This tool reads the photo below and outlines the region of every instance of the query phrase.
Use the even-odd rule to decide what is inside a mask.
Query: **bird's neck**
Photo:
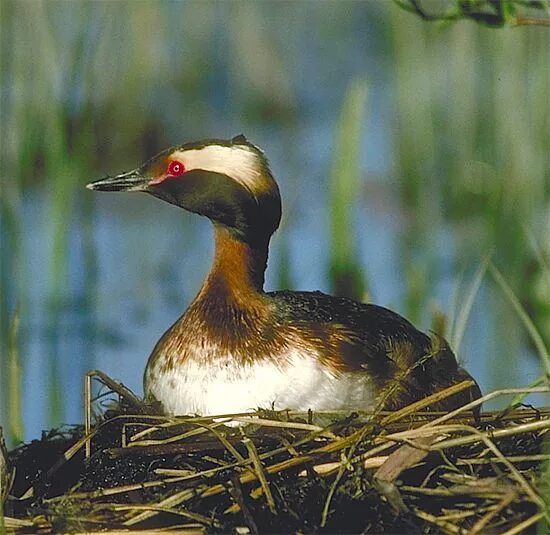
[[[225,227],[215,226],[215,254],[213,264],[200,292],[198,297],[216,300],[227,300],[245,305],[250,300],[263,294],[264,273],[266,268],[267,261],[269,238],[264,243],[253,245],[240,240]]]

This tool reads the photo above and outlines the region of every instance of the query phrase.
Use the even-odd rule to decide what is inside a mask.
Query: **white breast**
[[[371,409],[375,398],[374,386],[365,372],[338,374],[320,363],[313,355],[295,352],[280,359],[284,368],[271,360],[244,365],[237,365],[233,357],[218,358],[215,363],[204,364],[196,360],[189,360],[180,366],[163,371],[162,356],[146,371],[145,384],[146,393],[162,403],[166,412],[173,415],[211,415],[252,411],[261,408],[281,410],[292,409],[301,411],[339,409]]]

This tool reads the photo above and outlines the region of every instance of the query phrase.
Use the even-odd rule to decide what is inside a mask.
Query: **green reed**
[[[10,442],[16,443],[24,441],[24,424],[22,414],[22,375],[20,365],[18,337],[20,320],[18,310],[16,310],[13,315],[8,335],[7,351],[8,361],[7,372],[8,370],[8,401],[7,405],[8,409],[8,424],[9,422],[8,435],[10,438]]]
[[[543,222],[550,195],[550,165],[547,126],[550,122],[550,109],[545,101],[550,90],[550,80],[547,53],[550,46],[550,33],[542,28],[492,30],[472,24],[458,24],[445,27],[425,23],[399,10],[390,10],[394,46],[396,98],[396,163],[402,202],[410,217],[403,241],[403,265],[408,278],[407,314],[418,320],[431,299],[431,282],[441,278],[441,236],[434,230],[449,227],[461,269],[479,264],[480,259],[492,252],[493,261],[516,294],[526,295],[533,255],[525,238],[524,227],[544,237]],[[494,288],[490,293],[498,331],[502,333],[493,343],[492,352],[499,355],[500,366],[488,363],[495,386],[508,383],[524,336],[520,322],[503,300],[500,288]]]
[[[360,150],[364,128],[368,86],[366,80],[352,80],[346,93],[335,138],[333,162],[329,181],[330,187],[329,201],[331,246],[329,264],[332,289],[335,294],[362,299],[364,296],[366,285],[361,267],[357,259],[357,253],[354,243],[357,234],[354,222],[354,210],[357,206],[356,200],[360,185]]]

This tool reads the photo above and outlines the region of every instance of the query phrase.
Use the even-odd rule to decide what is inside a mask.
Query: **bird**
[[[112,192],[145,192],[157,198],[209,219],[214,227],[215,248],[212,265],[199,291],[186,310],[160,338],[149,357],[144,374],[145,399],[160,405],[164,414],[203,416],[249,412],[258,409],[309,411],[336,410],[396,410],[464,380],[472,380],[467,389],[431,405],[429,410],[448,411],[482,396],[478,384],[458,363],[447,342],[439,335],[421,332],[402,316],[386,308],[316,291],[264,291],[264,280],[270,240],[280,223],[282,211],[281,195],[264,152],[241,134],[229,139],[207,139],[168,148],[132,170],[91,182],[87,189]]]

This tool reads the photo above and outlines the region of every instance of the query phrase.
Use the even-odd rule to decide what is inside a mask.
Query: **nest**
[[[498,412],[485,412],[475,419],[475,409],[483,400],[500,395],[549,389],[517,389],[493,393],[450,413],[428,412],[429,406],[472,385],[468,380],[397,411],[376,413],[354,412],[307,413],[262,411],[215,417],[165,417],[146,406],[120,385],[99,374],[104,382],[121,397],[116,407],[105,402],[107,392],[103,392],[92,402],[89,378],[86,425],[47,433],[40,439],[10,452],[7,465],[15,474],[5,506],[4,526],[9,533],[123,531],[199,533],[214,532],[249,534],[272,532],[301,533],[321,532],[356,533],[520,533],[536,529],[536,525],[549,519],[541,483],[548,484],[549,453],[543,450],[550,427],[550,409],[521,406]]]

